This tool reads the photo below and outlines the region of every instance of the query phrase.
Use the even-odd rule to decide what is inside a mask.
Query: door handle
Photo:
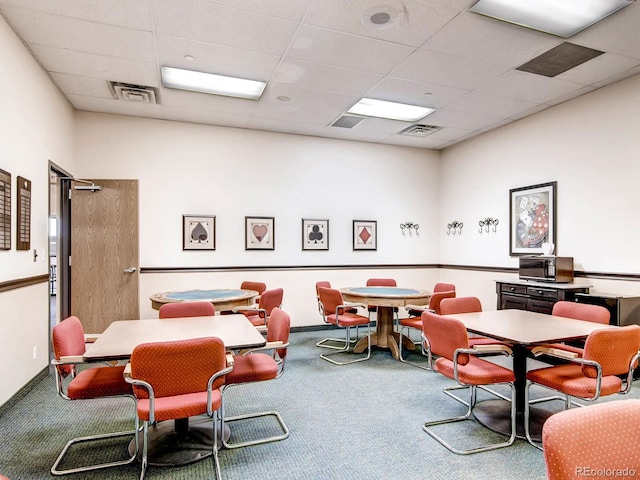
[[[123,271],[126,273],[134,273],[136,271],[136,267],[131,267],[126,269]]]

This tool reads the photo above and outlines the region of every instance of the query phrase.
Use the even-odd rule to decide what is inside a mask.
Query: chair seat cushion
[[[334,324],[340,326],[354,326],[365,325],[369,324],[369,318],[364,316],[349,313],[345,313],[338,316],[336,320],[336,314],[327,315],[326,319],[328,323]]]
[[[276,362],[270,355],[262,353],[255,353],[242,356],[235,356],[233,370],[225,376],[225,385],[233,384],[253,382],[270,380],[275,379],[278,373],[278,366]]]
[[[87,399],[107,396],[124,395],[133,395],[132,386],[124,380],[123,373],[125,366],[118,366],[116,367],[104,367],[90,368],[79,372],[76,376],[70,383],[67,390],[67,394],[72,400],[81,399]]]
[[[207,413],[207,391],[166,397],[155,398],[155,406],[154,417],[156,421],[161,421],[182,418],[186,418]],[[149,413],[150,403],[148,399],[138,399],[137,410],[140,419],[144,421],[149,421]],[[219,390],[212,391],[212,410],[217,410],[221,407],[222,398]]]
[[[509,344],[500,341],[492,338],[479,336],[475,336],[473,337],[469,337],[468,342],[470,347],[477,345],[505,345],[509,346]]]
[[[584,398],[593,398],[595,394],[596,383],[596,379],[587,377],[583,374],[581,365],[571,364],[573,365],[562,365],[532,370],[527,373],[527,379],[533,382],[561,392],[573,396]],[[619,393],[622,386],[622,380],[616,376],[606,376],[602,378],[601,391],[601,396],[609,395]]]
[[[422,320],[420,316],[415,317],[403,318],[400,321],[400,325],[403,327],[407,327],[422,330]]]
[[[475,385],[484,385],[507,382],[514,382],[515,379],[512,371],[508,369],[490,362],[483,360],[472,355],[469,355],[469,362],[465,365],[458,365],[458,380],[464,384]],[[436,360],[435,365],[437,371],[442,374],[450,378],[455,379],[454,368],[454,362],[442,357]]]

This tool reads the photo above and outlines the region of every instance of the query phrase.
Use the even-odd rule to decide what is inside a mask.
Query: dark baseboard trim
[[[0,282],[0,292],[18,289],[24,287],[49,281],[49,275],[45,274],[36,276]]]
[[[322,325],[313,325],[297,327],[291,327],[290,329],[291,333],[302,332],[318,331],[325,330],[334,330],[338,328],[336,326],[330,325],[320,324]]]
[[[34,377],[11,397],[7,400],[4,404],[0,405],[0,418],[10,409],[14,406],[21,400],[26,397],[33,388],[39,383],[49,376],[49,367],[47,366]]]
[[[517,274],[519,268],[511,267],[501,267],[470,265],[436,264],[373,264],[369,265],[326,265],[270,266],[237,266],[215,267],[140,267],[140,273],[184,273],[258,271],[307,271],[338,270],[358,270],[385,269],[389,270],[406,269],[442,269]],[[574,277],[632,281],[640,281],[640,274],[628,273],[619,273],[575,271]]]

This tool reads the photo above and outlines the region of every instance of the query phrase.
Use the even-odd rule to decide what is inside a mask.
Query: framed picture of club
[[[183,250],[215,250],[216,217],[203,215],[183,215]]]
[[[302,250],[329,250],[329,219],[302,219]]]

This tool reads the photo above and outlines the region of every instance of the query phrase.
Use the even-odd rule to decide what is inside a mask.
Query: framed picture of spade
[[[245,250],[274,250],[275,246],[275,217],[251,217],[247,216],[245,219]]]
[[[189,215],[183,215],[183,250],[215,250],[215,216]]]
[[[302,219],[302,250],[329,250],[329,220],[327,219],[322,220]]]

